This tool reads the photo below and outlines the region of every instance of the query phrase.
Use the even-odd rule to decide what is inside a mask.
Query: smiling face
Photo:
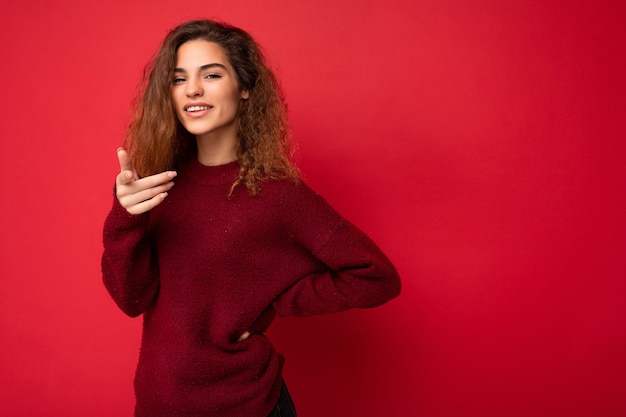
[[[221,47],[216,43],[203,40],[193,40],[183,43],[177,50],[176,66],[171,91],[172,100],[178,119],[184,127],[200,141],[216,143],[229,142],[234,148],[237,138],[237,121],[241,99],[248,99],[249,93],[239,87],[234,70]]]

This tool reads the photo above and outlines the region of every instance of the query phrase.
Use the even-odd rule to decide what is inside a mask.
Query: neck
[[[196,136],[197,148],[197,159],[201,164],[209,166],[223,165],[234,161],[237,159],[236,148],[236,136],[234,135],[223,136],[211,135],[203,135],[199,136]]]

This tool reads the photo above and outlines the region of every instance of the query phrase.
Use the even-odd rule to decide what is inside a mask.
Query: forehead
[[[216,43],[203,40],[192,40],[184,43],[178,48],[176,56],[176,68],[190,69],[197,68],[203,65],[215,63],[221,64],[230,68],[230,64],[222,47]]]

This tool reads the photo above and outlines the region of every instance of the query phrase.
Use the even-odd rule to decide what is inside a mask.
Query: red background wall
[[[102,287],[99,268],[101,225],[111,203],[111,190],[117,167],[115,153],[129,119],[128,105],[143,67],[169,28],[191,17],[218,17],[249,30],[263,45],[286,90],[303,169],[309,182],[344,215],[370,234],[396,264],[405,282],[403,296],[382,308],[317,318],[279,320],[271,331],[277,346],[287,357],[285,374],[302,417],[449,416],[626,416],[626,376],[625,135],[626,13],[621,1],[492,1],[416,0],[220,2],[128,1],[85,2],[56,0],[4,2],[1,15],[0,162],[0,416],[129,416],[133,406],[132,379],[138,352],[140,320],[128,318],[118,311]]]

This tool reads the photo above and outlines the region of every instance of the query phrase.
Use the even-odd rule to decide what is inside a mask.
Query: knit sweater
[[[131,215],[115,200],[104,226],[103,281],[114,301],[130,317],[143,314],[143,329],[140,355],[135,377],[136,417],[267,417],[279,398],[283,357],[275,351],[265,333],[275,316],[305,316],[380,305],[399,294],[400,282],[396,270],[388,259],[364,233],[345,220],[302,181],[266,181],[257,196],[251,196],[244,186],[237,187],[230,198],[228,193],[240,170],[237,162],[210,167],[193,160],[180,169],[168,197],[148,213]],[[251,335],[245,340],[238,340],[248,330]]]

